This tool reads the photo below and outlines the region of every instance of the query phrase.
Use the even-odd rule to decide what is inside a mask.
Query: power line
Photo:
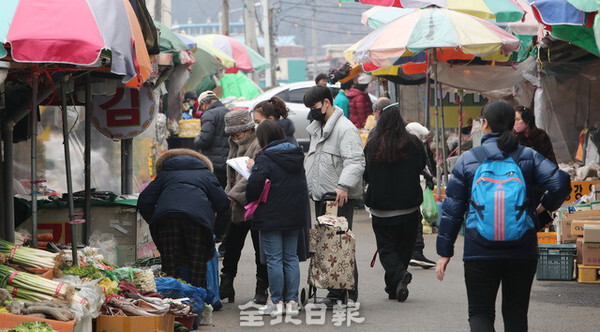
[[[358,36],[364,37],[367,33],[358,33],[347,31],[334,30],[314,27],[315,30],[324,32],[328,32],[338,34],[340,34]],[[299,27],[312,28],[314,28],[309,25],[283,19],[282,22],[285,22],[293,24],[299,26]]]

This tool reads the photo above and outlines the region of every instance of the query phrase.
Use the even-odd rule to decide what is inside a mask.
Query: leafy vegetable
[[[8,330],[8,332],[57,332],[57,331],[53,329],[50,325],[45,322],[42,322],[35,321],[31,322],[23,322],[19,324],[12,329]]]
[[[63,270],[64,273],[70,275],[75,275],[80,277],[81,278],[98,279],[103,277],[103,276],[102,272],[98,269],[90,265],[84,267],[75,265],[70,267]]]

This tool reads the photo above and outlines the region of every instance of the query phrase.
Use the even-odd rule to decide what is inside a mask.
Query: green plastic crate
[[[576,244],[540,244],[538,247],[539,258],[536,272],[537,280],[574,280],[574,261],[576,254]]]

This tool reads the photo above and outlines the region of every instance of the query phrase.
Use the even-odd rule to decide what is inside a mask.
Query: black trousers
[[[352,229],[354,209],[354,200],[349,199],[348,202],[341,207],[338,207],[337,215],[345,217],[348,223],[349,229]],[[348,291],[348,298],[356,302],[358,297],[358,275],[357,262],[355,262],[354,276],[355,280],[355,290]],[[315,214],[317,217],[325,214],[327,205],[332,201],[315,201]],[[337,299],[342,298],[343,294],[343,290],[329,289],[329,293],[327,296],[328,298]]]
[[[378,252],[380,261],[385,271],[384,279],[385,281],[385,291],[389,294],[394,294],[398,284],[406,272],[413,252],[417,234],[417,229],[422,226],[420,221],[422,217],[420,211],[418,210],[410,214],[387,218],[380,218],[372,215],[372,227],[375,234]]]
[[[260,244],[258,231],[251,231],[250,230],[251,222],[243,222],[240,224],[232,222],[229,227],[224,244],[225,246],[225,255],[223,259],[223,266],[221,270],[222,273],[235,277],[237,274],[238,263],[240,259],[242,250],[244,246],[246,237],[249,231],[250,231],[255,253],[255,261],[257,268],[256,277],[267,281],[268,279],[267,268],[265,264],[261,264],[260,259]]]
[[[515,332],[528,331],[527,315],[531,288],[537,265],[537,260],[522,260],[512,259],[510,260],[481,260],[464,262],[464,271],[469,307],[469,321],[471,331],[480,332],[494,331],[495,311],[496,298],[500,284],[502,284],[502,312],[505,331]]]
[[[417,229],[416,240],[413,251],[414,253],[418,253],[422,254],[425,246],[424,242],[423,233],[423,229],[422,220],[419,220]]]

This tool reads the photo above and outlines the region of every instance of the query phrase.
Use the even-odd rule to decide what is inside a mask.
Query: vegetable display
[[[86,266],[80,266],[74,265],[63,270],[63,273],[69,275],[75,275],[81,277],[79,278],[98,279],[103,277],[103,276],[102,272],[98,269],[90,265]]]
[[[43,294],[49,295],[55,298],[66,299],[73,293],[73,287],[62,283],[46,279],[42,277],[25,272],[18,271],[4,265],[0,265],[0,287],[7,288],[7,286],[11,286],[24,289]]]
[[[16,245],[13,243],[0,239],[0,253],[6,254],[7,261],[13,263],[22,265],[28,267],[46,269],[53,269],[57,264],[57,258],[58,254],[43,250],[20,246]]]
[[[39,332],[57,332],[50,325],[44,322],[32,321],[34,322],[23,322],[11,329],[7,331],[10,332],[34,332],[32,331]]]

